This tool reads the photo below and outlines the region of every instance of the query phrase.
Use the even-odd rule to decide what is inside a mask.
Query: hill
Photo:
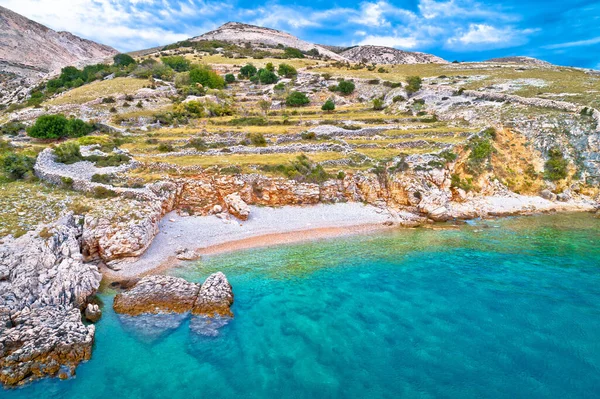
[[[320,55],[335,60],[346,61],[343,57],[323,47],[300,39],[288,33],[273,29],[235,22],[228,22],[217,29],[206,33],[200,36],[192,38],[191,41],[215,40],[238,44],[242,44],[249,43],[253,45],[260,45],[270,47],[275,47],[279,46],[296,48],[304,52],[307,52],[316,49]]]
[[[548,62],[531,57],[523,56],[510,56],[508,57],[503,57],[490,59],[485,62],[494,63],[511,63],[528,65],[543,66],[551,66],[552,64]]]
[[[441,58],[430,54],[418,52],[410,52],[382,46],[367,45],[354,47],[343,51],[340,55],[353,62],[361,62],[381,64],[422,64],[433,63],[444,64],[449,62]]]

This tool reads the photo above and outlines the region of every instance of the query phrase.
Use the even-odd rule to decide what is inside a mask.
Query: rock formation
[[[81,228],[71,214],[54,225],[41,228],[16,239],[8,237],[0,247],[0,338],[0,383],[7,385],[14,385],[45,376],[71,376],[79,362],[90,359],[95,329],[82,323],[80,309],[85,306],[87,298],[95,293],[100,284],[101,276],[96,266],[83,263],[79,243]]]
[[[353,62],[360,62],[382,64],[419,64],[434,63],[447,64],[448,61],[436,56],[430,54],[418,52],[410,52],[383,46],[366,45],[349,48],[339,55]]]
[[[183,313],[190,312],[195,315],[219,316],[233,316],[229,307],[233,304],[233,294],[231,286],[223,273],[217,272],[208,277],[202,285],[191,283],[183,279],[171,276],[155,275],[142,278],[134,287],[119,294],[114,299],[113,308],[117,313],[135,316],[143,314],[176,313]]]
[[[231,214],[241,220],[247,220],[250,214],[250,210],[246,202],[244,202],[238,193],[234,193],[227,195],[224,199],[225,203],[230,214]]]

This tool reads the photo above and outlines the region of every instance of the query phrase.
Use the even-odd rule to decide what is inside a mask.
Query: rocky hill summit
[[[65,66],[73,65],[78,66],[89,63],[99,62],[118,53],[115,49],[95,42],[78,37],[68,32],[57,32],[47,27],[0,6],[0,65],[0,70],[8,71],[27,76],[41,73],[45,74],[53,72]]]
[[[538,59],[532,57],[522,56],[511,56],[507,57],[503,57],[490,59],[485,62],[494,63],[510,63],[530,65],[537,66],[551,66],[552,64],[548,62]]]
[[[283,46],[296,48],[304,52],[307,52],[316,49],[320,55],[335,60],[345,61],[345,58],[321,46],[304,41],[288,33],[273,29],[235,22],[228,22],[217,29],[191,39],[193,41],[212,40],[216,40],[239,44],[251,43],[253,45],[261,45],[271,47]]]
[[[344,51],[340,55],[353,62],[361,62],[381,64],[424,64],[428,63],[447,64],[448,61],[436,56],[430,54],[418,52],[410,52],[383,46],[366,45],[351,48]]]

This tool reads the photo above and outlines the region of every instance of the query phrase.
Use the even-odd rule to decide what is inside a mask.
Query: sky
[[[199,35],[229,21],[243,22],[283,30],[310,42],[344,46],[369,44],[389,46],[404,50],[428,52],[452,61],[479,61],[495,57],[524,55],[538,58],[560,65],[600,69],[600,0],[369,0],[365,1],[327,0],[300,1],[284,0],[255,2],[239,0],[0,0],[1,5],[56,30],[69,31],[79,36],[109,45],[123,52],[164,45]]]

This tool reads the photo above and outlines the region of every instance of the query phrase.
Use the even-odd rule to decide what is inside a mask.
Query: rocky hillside
[[[288,33],[273,29],[235,22],[228,22],[217,29],[191,39],[193,41],[212,40],[216,40],[239,44],[250,43],[254,45],[261,45],[271,47],[281,46],[297,48],[302,51],[307,52],[316,49],[320,55],[327,57],[331,59],[345,61],[345,59],[339,55],[318,45],[304,41]]]
[[[0,50],[1,70],[10,70],[16,73],[21,73],[29,75],[32,71],[36,73],[50,73],[68,65],[78,65],[101,61],[118,53],[115,49],[76,36],[68,32],[57,32],[0,6]]]
[[[381,64],[423,64],[432,63],[445,64],[449,62],[439,57],[430,54],[418,52],[409,52],[388,47],[380,46],[367,45],[365,46],[359,46],[351,48],[339,54],[352,62],[361,62]]]
[[[513,56],[511,57],[505,57],[495,58],[485,61],[492,63],[510,63],[530,65],[541,66],[551,66],[552,64],[548,62],[531,57],[521,56]]]

